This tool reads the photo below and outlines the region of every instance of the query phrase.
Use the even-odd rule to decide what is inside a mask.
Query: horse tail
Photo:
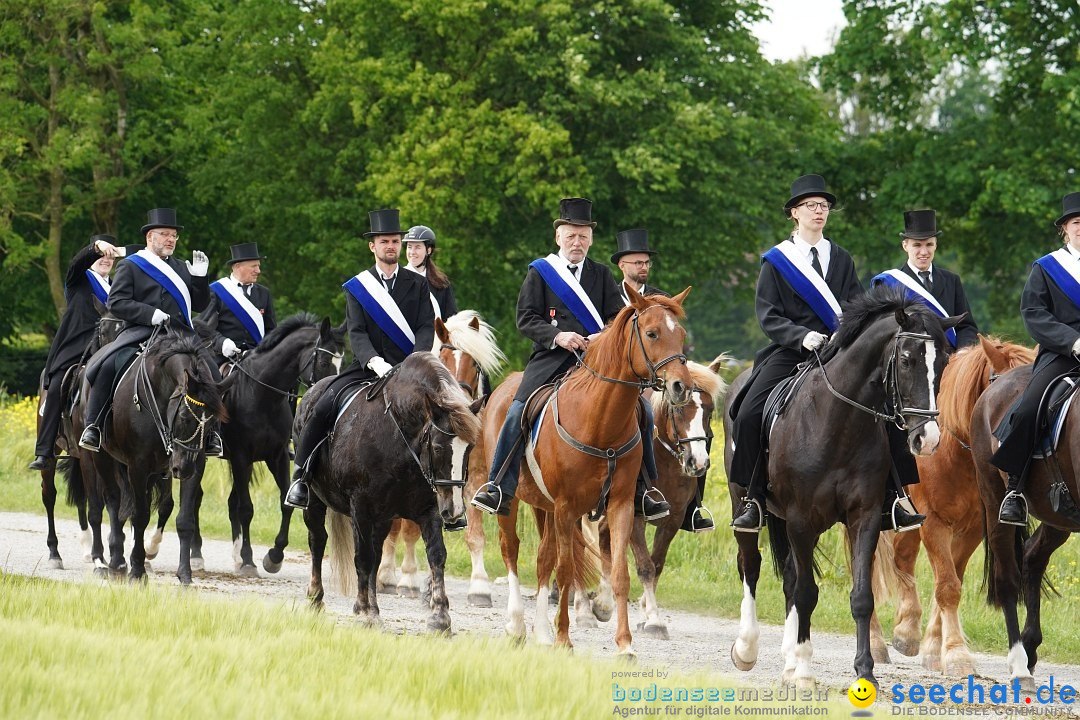
[[[984,567],[984,584],[987,589],[987,604],[1000,609],[1002,606],[997,579],[994,569],[996,560],[990,540],[984,512],[983,527]],[[1009,572],[1015,572],[1017,578],[1022,577],[1022,561],[1024,553],[1024,545],[1031,535],[1030,526],[1020,527],[1010,526],[1013,531],[1013,550],[1015,561],[1014,567],[1008,568]]]
[[[574,587],[579,589],[586,590],[597,585],[599,578],[599,554],[598,545],[590,545],[582,530],[581,523],[575,523],[573,543],[573,571]],[[553,531],[554,523],[549,524]]]
[[[773,515],[766,513],[766,527],[767,527],[774,572],[778,578],[783,579],[785,566],[790,555],[790,545],[786,530],[786,521]]]
[[[64,457],[57,460],[56,468],[62,473],[66,486],[66,500],[69,505],[79,508],[85,507],[87,503],[87,493],[79,462],[71,457]]]
[[[328,508],[327,513],[330,523],[330,565],[335,575],[339,591],[346,596],[357,595],[357,581],[354,561],[355,553],[354,535],[351,517],[334,511]]]
[[[156,480],[150,484],[150,506],[151,512],[160,512],[162,502],[167,495],[171,494],[172,488],[171,477],[166,473],[161,473],[156,476]]]

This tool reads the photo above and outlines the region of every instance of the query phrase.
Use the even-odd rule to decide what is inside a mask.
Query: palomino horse
[[[305,514],[313,567],[307,595],[317,607],[323,602],[322,562],[327,538],[325,518],[328,507],[332,512],[332,564],[343,583],[353,576],[347,570],[350,556],[359,582],[354,610],[364,624],[380,624],[376,582],[380,550],[395,516],[417,521],[421,528],[431,572],[429,584],[432,613],[427,625],[434,630],[450,630],[450,620],[444,582],[446,552],[442,536],[443,521],[455,521],[465,510],[460,485],[450,481],[453,439],[474,443],[480,431],[480,422],[469,406],[468,398],[446,368],[429,352],[412,353],[387,376],[373,383],[361,385],[341,413],[331,440],[319,449],[321,454],[311,478],[312,502]],[[328,383],[320,382],[306,394],[299,406],[296,421],[297,435]]]
[[[475,310],[461,310],[444,322],[438,317],[435,321],[434,352],[448,369],[471,400],[476,401],[486,397],[491,392],[491,378],[499,373],[507,359],[496,344],[494,330]],[[415,548],[421,532],[415,522],[399,519],[394,522],[384,544],[378,576],[379,592],[396,592],[400,595],[414,597],[421,591]],[[466,504],[468,523],[466,539],[473,561],[475,584],[478,567],[484,583],[488,580],[483,564],[484,533],[480,511]],[[456,444],[451,477],[455,482],[465,483],[468,477],[468,464],[473,449],[458,439]],[[396,567],[396,544],[399,537],[404,541],[404,554],[399,578]],[[490,593],[488,588],[486,608],[491,606]],[[470,591],[470,603],[476,603]],[[479,407],[474,401],[474,409],[479,411]]]
[[[566,377],[548,403],[535,438],[528,437],[518,498],[534,507],[541,539],[537,561],[538,588],[547,589],[554,567],[560,592],[556,643],[570,647],[568,603],[571,590],[588,585],[592,571],[577,521],[603,503],[610,529],[613,564],[611,576],[618,614],[615,641],[620,654],[634,656],[627,607],[629,584],[626,551],[633,525],[636,479],[641,467],[641,440],[636,417],[636,404],[642,388],[662,389],[676,405],[686,404],[692,382],[681,351],[685,333],[679,322],[688,288],[673,299],[655,295],[644,298],[629,288],[631,302],[590,345],[579,367]],[[509,517],[499,517],[503,558],[508,571],[509,591],[507,632],[514,636],[524,636],[525,629],[517,566],[516,508],[512,507]],[[521,378],[513,375],[494,391],[484,417],[486,465],[490,466],[498,432]],[[553,640],[547,614],[548,592],[537,593],[535,632],[539,642],[549,644]]]
[[[717,372],[727,359],[727,355],[720,355],[708,367],[691,361],[687,363],[693,385],[686,406],[675,406],[665,400],[665,394],[653,393],[651,398],[656,422],[654,442],[658,473],[656,485],[671,506],[671,513],[657,523],[651,554],[647,543],[644,519],[636,516],[630,546],[635,556],[637,573],[643,588],[641,607],[646,619],[639,627],[646,635],[668,640],[667,625],[661,616],[656,597],[657,585],[664,568],[670,545],[680,529],[688,507],[695,498],[698,490],[698,477],[707,472],[710,464],[708,445],[712,437],[711,418],[727,386]],[[579,623],[590,623],[590,612],[603,620],[613,605],[610,582],[606,581],[610,573],[610,537],[605,522],[600,522],[599,541],[603,570],[600,587],[590,609],[584,602],[576,603]]]
[[[48,528],[49,568],[63,569],[63,562],[58,550],[54,513],[56,495],[55,472],[60,469],[65,479],[68,502],[76,508],[82,535],[81,540],[86,561],[95,563],[99,567],[104,567],[104,551],[101,533],[101,524],[103,505],[95,471],[89,453],[77,445],[82,426],[81,405],[73,409],[75,422],[67,412],[62,413],[56,440],[56,448],[67,453],[69,457],[49,462],[41,471],[42,502],[46,510]],[[92,340],[79,364],[72,367],[65,373],[61,390],[61,404],[68,406],[73,396],[78,396],[86,358],[117,337],[124,323],[110,314],[98,299],[94,297],[93,302],[101,316]],[[39,396],[44,398],[45,390],[39,387]],[[41,423],[41,415],[37,414],[37,422]]]
[[[773,427],[767,465],[769,538],[778,572],[782,567],[787,613],[782,649],[785,665],[781,680],[804,688],[814,686],[809,624],[817,599],[813,554],[820,535],[837,522],[844,523],[853,539],[851,610],[857,629],[856,675],[875,684],[869,629],[874,602],[871,587],[872,560],[881,522],[881,509],[891,462],[884,422],[893,422],[907,430],[909,448],[915,455],[931,454],[939,442],[935,403],[938,381],[946,360],[944,328],[955,324],[956,318],[941,319],[919,302],[892,288],[878,286],[845,307],[839,329]],[[756,534],[735,532],[739,548],[739,570],[744,589],[739,633],[730,653],[738,670],[749,670],[757,661],[759,633],[755,597],[760,561]],[[740,488],[732,487],[733,506],[742,493]]]
[[[160,334],[163,326],[156,326],[147,344],[148,349],[137,357],[121,378],[115,391],[116,399],[104,425],[102,451],[94,454],[94,465],[104,482],[120,482],[121,506],[118,513],[111,508],[110,568],[116,570],[123,562],[123,522],[131,516],[134,536],[130,562],[130,577],[137,580],[146,577],[144,533],[150,518],[151,495],[168,490],[169,481],[162,482],[162,476],[180,478],[180,510],[176,523],[180,544],[180,556],[177,574],[182,584],[191,584],[190,550],[195,527],[196,501],[205,462],[203,446],[208,423],[215,418],[225,421],[227,414],[218,389],[199,356],[200,344],[196,339]],[[83,382],[83,403],[87,400],[90,386]]]
[[[927,517],[919,532],[893,533],[894,564],[875,567],[875,573],[889,574],[895,572],[895,580],[885,584],[896,587],[898,598],[893,635],[893,647],[906,656],[918,653],[925,668],[960,678],[976,672],[974,655],[968,647],[958,613],[964,574],[970,557],[983,539],[983,518],[971,509],[981,507],[971,450],[971,415],[976,402],[995,378],[1013,368],[1033,362],[1035,354],[1032,349],[981,335],[979,344],[954,353],[942,375],[939,397],[941,441],[934,455],[917,458],[921,482],[908,488],[915,504]],[[914,575],[920,543],[925,545],[935,580],[930,616],[920,646],[921,608]],[[874,646],[884,647],[883,639],[875,638]],[[884,533],[880,543],[891,541]]]
[[[1031,461],[1024,491],[1031,517],[1041,521],[1040,527],[1028,538],[1028,529],[998,522],[998,512],[1006,491],[1005,478],[989,461],[998,444],[991,434],[1031,379],[1031,367],[1019,367],[999,377],[976,402],[971,419],[971,444],[984,517],[986,552],[987,601],[1003,610],[1009,650],[1007,660],[1011,680],[1019,680],[1022,689],[1034,690],[1033,670],[1037,662],[1037,650],[1042,641],[1041,618],[1041,592],[1046,567],[1053,552],[1068,540],[1071,533],[1080,531],[1080,518],[1074,509],[1058,504],[1057,492],[1069,493],[1077,503],[1077,469],[1080,465],[1080,433],[1076,430],[1080,419],[1080,406],[1074,401],[1068,409],[1058,447],[1047,459]],[[1021,633],[1017,613],[1017,603],[1022,590],[1027,621]],[[1069,516],[1062,514],[1058,509],[1068,510]]]

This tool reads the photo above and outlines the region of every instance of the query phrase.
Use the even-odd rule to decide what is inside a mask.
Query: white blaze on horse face
[[[665,319],[667,328],[670,332],[675,332],[677,325],[674,317],[670,313],[665,315]]]
[[[928,396],[928,410],[937,411],[935,388],[936,373],[935,369],[936,355],[936,347],[932,341],[925,341],[925,359],[927,370]],[[936,449],[940,441],[940,429],[937,421],[932,419],[922,427],[922,441],[919,448],[919,454],[924,456],[932,454]]]
[[[342,353],[334,353],[332,357],[332,363],[335,369],[335,374],[340,373],[341,366],[344,354]]]
[[[458,437],[455,436],[452,441],[451,481],[463,485],[466,480],[466,470],[468,443]]]
[[[691,393],[691,401],[689,406],[693,408],[693,415],[689,424],[689,437],[702,438],[706,437],[705,414],[701,397],[701,391],[696,390]],[[700,472],[706,468],[708,461],[708,451],[705,439],[698,439],[688,443],[695,470]]]

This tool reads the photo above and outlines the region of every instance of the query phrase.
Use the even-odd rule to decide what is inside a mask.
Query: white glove
[[[186,263],[188,270],[192,276],[205,277],[208,271],[209,261],[208,256],[201,251],[195,250],[192,255],[192,261]]]
[[[393,366],[379,356],[374,356],[367,364],[368,368],[377,374],[380,378],[384,376],[391,370]]]
[[[1074,356],[1080,356],[1080,337],[1073,343],[1071,351]]]
[[[169,320],[169,315],[163,311],[159,309],[155,309],[151,321],[154,326],[161,325],[165,323]]]
[[[815,331],[809,331],[802,341],[802,345],[806,350],[811,351],[815,350],[825,343],[828,338],[824,335]]]
[[[222,343],[222,354],[226,357],[231,358],[240,354],[240,350],[234,342],[231,339],[225,338]]]

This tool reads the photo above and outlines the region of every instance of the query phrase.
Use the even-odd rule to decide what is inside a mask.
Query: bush
[[[8,393],[23,395],[36,395],[40,377],[48,355],[48,347],[15,347],[4,344],[0,346],[0,381]]]

